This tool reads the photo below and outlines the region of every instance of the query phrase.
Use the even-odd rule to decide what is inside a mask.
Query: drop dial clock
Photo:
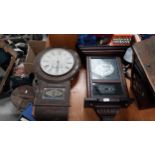
[[[77,75],[78,72],[80,68],[80,59],[76,51],[70,49],[60,48],[49,48],[47,49],[46,49],[37,56],[35,60],[34,67],[35,78],[37,82],[36,81],[36,85],[34,81],[36,95],[34,103],[33,114],[37,120],[68,120],[69,103],[70,91],[70,80]]]

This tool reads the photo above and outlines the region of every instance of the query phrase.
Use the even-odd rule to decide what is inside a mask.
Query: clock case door
[[[114,107],[127,107],[130,102],[129,96],[128,94],[127,87],[125,79],[123,72],[121,60],[119,57],[111,56],[87,56],[86,60],[87,70],[87,94],[88,98],[85,99],[85,107],[105,107],[109,106]],[[108,76],[105,78],[99,79],[95,79],[91,78],[93,77],[91,69],[91,62],[93,59],[97,59],[105,61],[109,60],[113,63],[114,71],[113,75]],[[97,96],[97,92],[94,91],[95,87],[94,85],[96,85],[96,87],[100,87],[99,89],[104,93],[102,94],[98,94]]]

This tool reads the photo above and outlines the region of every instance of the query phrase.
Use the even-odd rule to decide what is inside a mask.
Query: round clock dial
[[[98,79],[99,78],[103,78],[110,75],[114,72],[114,68],[112,64],[108,63],[103,60],[97,59],[93,59],[91,63],[91,69],[93,73],[95,79],[96,77]]]
[[[69,52],[65,49],[57,48],[53,48],[55,49],[51,49],[43,55],[40,61],[40,65],[42,70],[46,73],[50,75],[56,76],[60,76],[65,74],[69,72],[73,67],[75,62],[74,58],[70,52]]]

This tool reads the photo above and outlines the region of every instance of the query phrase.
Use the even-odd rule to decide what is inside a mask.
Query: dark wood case
[[[109,56],[87,56],[87,97],[89,97],[85,99],[85,107],[90,107],[94,108],[101,119],[102,120],[112,120],[121,107],[126,107],[129,105],[130,101],[128,94],[127,86],[126,83],[125,78],[123,73],[121,60],[119,57]],[[102,79],[93,79],[93,75],[92,77],[93,72],[90,64],[92,59],[99,59],[105,61],[110,60],[108,61],[114,62],[113,64],[114,70],[113,74]]]
[[[151,37],[151,38],[140,42],[133,45],[133,49],[134,53],[133,55],[133,59],[132,76],[131,87],[137,100],[137,104],[140,109],[155,107],[155,37]]]
[[[73,55],[75,62],[73,68],[66,74],[59,76],[52,76],[48,74],[44,73],[40,66],[40,61],[43,55],[47,52],[53,48],[47,48],[42,52],[38,54],[35,60],[34,65],[34,71],[36,79],[36,81],[34,81],[35,93],[36,93],[34,103],[33,109],[33,113],[34,117],[38,120],[55,120],[55,121],[59,120],[63,121],[68,119],[68,114],[70,91],[70,81],[74,76],[78,75],[78,72],[80,68],[81,64],[78,54],[74,51],[70,49],[66,49]],[[62,91],[62,95],[58,96],[53,95],[55,89],[55,91]],[[48,92],[53,92],[53,93],[49,95]]]

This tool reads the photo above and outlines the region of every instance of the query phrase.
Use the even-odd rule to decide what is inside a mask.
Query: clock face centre
[[[40,66],[43,71],[44,72],[49,75],[56,76],[60,76],[65,74],[72,70],[72,69],[74,65],[75,61],[73,56],[68,50],[60,48],[53,48],[55,49],[51,49],[48,51],[41,57],[40,62]]]

